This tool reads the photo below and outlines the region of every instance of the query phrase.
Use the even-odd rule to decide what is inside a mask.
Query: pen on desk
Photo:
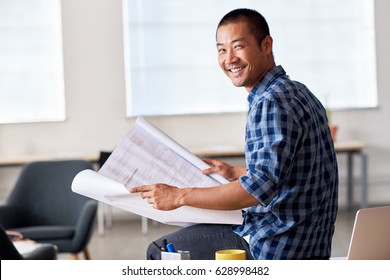
[[[163,239],[162,243],[163,242],[162,248],[163,247],[165,251],[169,251],[167,249],[167,245],[168,243],[166,239]]]
[[[166,251],[166,250],[163,246],[159,246],[155,241],[152,241],[152,242],[156,247],[160,249],[160,251]]]

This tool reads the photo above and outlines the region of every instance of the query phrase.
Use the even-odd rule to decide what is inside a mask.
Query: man
[[[195,225],[163,237],[174,244],[176,248],[190,251],[192,259],[213,259],[215,251],[221,249],[238,248],[246,250],[248,259],[329,259],[331,252],[331,244],[337,211],[338,177],[338,167],[324,107],[303,84],[290,80],[282,67],[275,65],[272,49],[273,41],[265,18],[254,10],[244,9],[237,9],[224,16],[219,23],[216,34],[219,65],[235,86],[244,87],[248,92],[249,111],[246,129],[246,145],[245,149],[246,167],[233,167],[218,160],[204,159],[211,167],[203,171],[205,174],[218,173],[228,179],[230,183],[208,188],[179,188],[162,184],[135,187],[131,192],[141,192],[141,196],[157,209],[164,210],[171,210],[185,205],[194,207],[225,210],[243,209],[243,225]],[[159,259],[158,248],[152,244],[148,250],[148,259]],[[155,241],[160,245],[162,240]]]

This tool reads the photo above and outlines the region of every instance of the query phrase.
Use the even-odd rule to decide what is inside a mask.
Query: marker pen
[[[176,251],[172,243],[170,243],[166,245],[167,250],[168,252],[172,252],[172,253],[176,252]]]

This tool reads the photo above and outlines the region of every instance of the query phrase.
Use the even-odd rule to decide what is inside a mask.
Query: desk
[[[335,145],[335,150],[337,154],[346,154],[347,158],[347,176],[346,180],[347,190],[347,207],[349,210],[353,208],[353,202],[354,180],[353,171],[354,173],[354,156],[356,155],[361,157],[361,178],[362,196],[360,206],[362,208],[367,208],[368,204],[368,159],[367,155],[364,150],[365,148],[365,143],[358,141],[336,141],[334,145]],[[195,154],[201,157],[221,158],[232,157],[244,157],[244,149],[237,147],[206,147],[202,148],[197,148],[190,150]]]
[[[67,160],[80,159],[90,161],[94,163],[98,162],[99,154],[97,153],[86,154],[82,153],[57,153],[59,154],[45,155],[32,155],[8,156],[0,156],[0,167],[15,167],[22,166],[28,163],[33,162],[39,161],[62,160]]]

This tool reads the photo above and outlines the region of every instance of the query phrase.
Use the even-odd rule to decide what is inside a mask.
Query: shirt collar
[[[248,96],[248,101],[250,105],[257,101],[260,97],[263,92],[265,92],[275,79],[281,76],[286,75],[286,73],[282,66],[278,65],[280,66],[276,66],[273,68],[263,76],[250,92]]]

